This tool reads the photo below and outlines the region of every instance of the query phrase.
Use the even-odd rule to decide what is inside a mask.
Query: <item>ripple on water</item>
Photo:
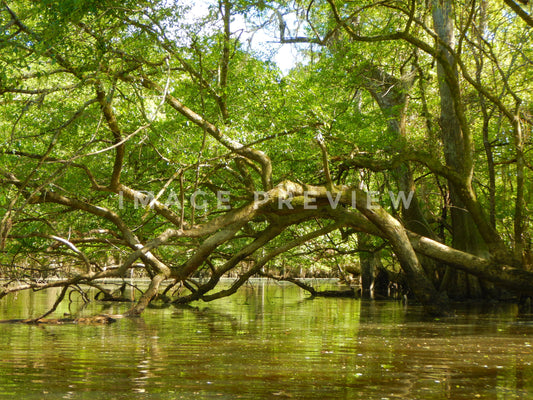
[[[351,299],[319,299],[310,301],[297,289],[272,285],[241,291],[234,297],[191,308],[158,310],[150,309],[141,318],[120,321],[109,326],[50,326],[2,325],[0,332],[0,398],[145,399],[232,399],[236,398],[259,399],[293,398],[318,399],[520,399],[533,390],[533,324],[518,318],[512,309],[458,311],[456,319],[427,320],[416,307],[405,308],[396,302],[363,302]],[[6,314],[5,318],[19,317]],[[16,301],[25,301],[21,295]]]

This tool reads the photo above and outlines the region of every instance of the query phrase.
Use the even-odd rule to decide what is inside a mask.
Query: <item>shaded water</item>
[[[306,300],[307,296],[295,287],[260,283],[242,290],[234,296],[207,304],[195,303],[196,308],[147,309],[142,318],[121,320],[109,326],[30,326],[19,324],[0,324],[0,398],[47,399],[232,399],[236,398],[253,399],[519,399],[533,398],[533,316],[518,317],[516,306],[497,306],[457,311],[457,317],[438,320],[426,319],[416,305],[405,308],[398,302],[377,302],[348,299],[324,299]],[[26,293],[0,301],[0,319],[35,316],[53,304],[58,291]],[[75,300],[70,306],[62,305],[57,314],[76,311],[82,304]],[[101,312],[104,305],[100,303],[83,310],[86,315]],[[110,305],[102,312],[119,313],[128,306]]]

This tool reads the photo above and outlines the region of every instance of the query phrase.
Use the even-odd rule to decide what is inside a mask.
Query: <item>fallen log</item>
[[[345,290],[330,290],[316,291],[312,294],[314,298],[315,297],[329,297],[350,298],[360,298],[359,293],[358,293],[353,289],[349,289]]]
[[[35,325],[58,325],[69,324],[92,325],[103,325],[112,323],[117,321],[117,319],[108,315],[97,315],[95,316],[72,318],[67,317],[63,318],[52,318],[30,319],[16,319],[0,320],[0,323],[21,323]]]

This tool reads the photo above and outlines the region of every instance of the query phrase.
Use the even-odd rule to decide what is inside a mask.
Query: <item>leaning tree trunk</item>
[[[371,202],[365,192],[359,190],[357,193],[356,208],[383,233],[389,242],[405,274],[409,287],[413,292],[415,296],[422,304],[426,312],[431,315],[445,315],[448,311],[448,300],[446,296],[438,292],[426,275],[411,244],[406,231],[399,221],[394,218],[381,207],[369,206]]]

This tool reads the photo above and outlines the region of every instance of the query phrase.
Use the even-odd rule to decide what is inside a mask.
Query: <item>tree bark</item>
[[[365,86],[379,106],[382,113],[387,119],[389,132],[394,136],[398,143],[405,143],[406,139],[406,111],[408,103],[408,93],[414,81],[414,74],[410,73],[400,78],[395,78],[372,64],[367,69],[369,75],[365,81]],[[436,238],[421,208],[416,191],[412,171],[407,162],[404,162],[392,169],[392,175],[397,183],[398,189],[406,194],[414,192],[408,208],[402,202],[401,209],[402,221],[407,229],[427,237]],[[434,262],[436,261],[419,254],[421,264],[428,277],[436,283],[438,265]]]
[[[449,0],[434,0],[432,5],[434,27],[439,39],[438,49],[443,55],[447,63],[448,71],[444,67],[442,61],[437,60],[437,71],[439,83],[441,114],[440,119],[440,125],[446,163],[451,168],[464,177],[464,185],[470,186],[473,172],[473,149],[471,143],[470,132],[464,130],[458,115],[458,111],[462,111],[463,106],[456,82],[458,74],[454,54],[448,50],[455,48],[455,40],[453,14],[453,3]],[[460,196],[460,191],[465,189],[459,187],[453,182],[449,182],[451,206],[452,240],[452,247],[484,257],[488,257],[488,250],[472,217]],[[448,270],[447,274],[452,276],[445,288],[451,297],[459,299],[464,298],[478,298],[482,296],[480,283],[475,277],[467,276],[463,273]],[[450,77],[451,72],[454,76]]]

